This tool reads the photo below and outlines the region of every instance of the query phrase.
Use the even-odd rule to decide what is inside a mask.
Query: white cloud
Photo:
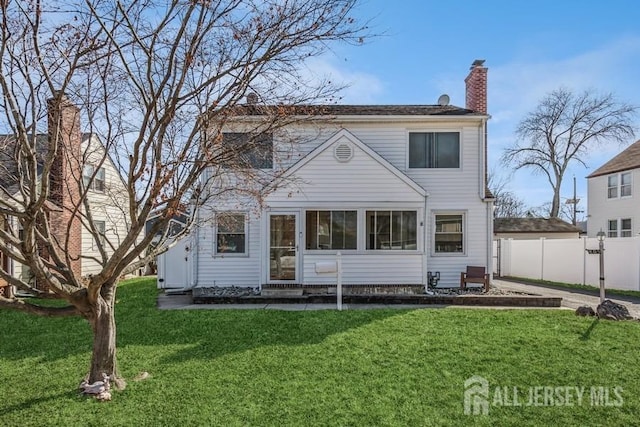
[[[318,57],[307,61],[306,67],[311,77],[315,79],[327,79],[339,86],[346,86],[340,93],[340,104],[367,104],[374,103],[383,91],[383,83],[379,78],[373,75],[362,72],[354,71],[339,67],[335,62],[326,57]]]

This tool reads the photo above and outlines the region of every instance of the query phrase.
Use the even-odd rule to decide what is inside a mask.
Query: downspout
[[[482,142],[480,149],[480,174],[479,178],[480,186],[479,190],[481,199],[485,202],[486,206],[487,235],[486,240],[486,260],[487,270],[490,275],[490,280],[493,280],[493,237],[494,233],[493,228],[493,200],[486,197],[486,192],[488,177],[487,165],[488,161],[487,156],[488,151],[487,134],[487,118],[483,118],[478,130],[479,134],[479,138]]]
[[[427,272],[429,269],[429,265],[427,264],[428,256],[430,249],[430,242],[431,242],[428,224],[429,224],[428,219],[429,217],[427,209],[427,204],[429,193],[426,193],[424,197],[423,224],[423,260],[422,264],[423,268],[423,283],[425,287],[425,292],[428,291],[428,283]]]

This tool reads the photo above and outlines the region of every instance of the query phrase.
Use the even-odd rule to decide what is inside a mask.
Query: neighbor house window
[[[608,177],[608,193],[607,191],[608,198],[617,198],[618,192],[617,193],[618,187],[618,179],[617,175],[612,175]]]
[[[367,236],[366,249],[371,250],[417,250],[417,211],[366,211],[366,230]]]
[[[632,192],[631,183],[631,173],[622,173],[620,176],[620,182],[621,180],[620,189],[620,196],[622,197],[626,197],[631,196]]]
[[[250,169],[273,169],[273,135],[268,133],[223,133],[222,138],[222,150],[220,154],[222,163],[226,167],[231,168]]]
[[[436,214],[435,219],[434,246],[434,253],[464,253],[464,241],[463,214]]]
[[[632,175],[630,171],[625,173],[617,174],[608,176],[607,181],[607,196],[609,199],[621,197],[628,197],[632,195]]]
[[[460,134],[457,132],[413,132],[409,134],[409,168],[460,168]]]
[[[216,253],[223,254],[246,254],[246,216],[242,213],[222,213],[217,215],[216,222],[217,227],[216,242]]]
[[[105,236],[106,226],[105,221],[94,221],[94,227],[96,232],[98,236],[98,240],[94,236],[93,245],[93,249],[98,249],[98,247],[97,240],[103,248],[104,248],[105,242]]]
[[[357,211],[306,211],[306,250],[328,250],[351,249],[357,249]]]
[[[83,169],[83,181],[85,188],[98,192],[105,192],[105,170],[103,167],[97,168],[92,165],[85,165]]]
[[[620,222],[620,236],[623,237],[632,237],[632,222],[630,218],[625,218],[627,219],[621,219]]]
[[[618,220],[609,220],[608,223],[608,237],[618,237]]]

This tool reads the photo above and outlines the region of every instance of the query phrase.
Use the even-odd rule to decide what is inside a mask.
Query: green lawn
[[[126,282],[119,290],[118,317],[119,359],[122,373],[129,381],[126,391],[114,394],[114,401],[102,403],[79,396],[74,389],[86,371],[90,354],[90,330],[80,318],[46,319],[0,310],[0,426],[53,425],[57,426],[140,425],[190,426],[195,425],[416,425],[640,425],[640,322],[616,323],[577,317],[571,311],[454,309],[288,312],[256,310],[232,311],[223,310],[159,311],[155,308],[154,280],[144,279]],[[464,380],[476,374],[489,380],[492,400],[495,386],[517,387],[521,395],[536,386],[587,387],[581,406],[491,406],[488,416],[470,416],[463,413]],[[622,387],[623,406],[590,406],[589,387],[610,387],[614,402],[613,387]],[[139,383],[130,380],[141,371],[148,371],[152,377]]]

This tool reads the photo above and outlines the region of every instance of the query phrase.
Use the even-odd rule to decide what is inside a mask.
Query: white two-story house
[[[630,237],[640,235],[640,198],[637,193],[640,182],[640,141],[636,141],[626,149],[614,157],[587,177],[588,181],[588,211],[587,232],[589,237],[595,237],[600,230],[604,231],[607,237]]]
[[[287,114],[300,115],[285,131],[280,130],[264,136],[259,168],[281,168],[283,175],[279,183],[258,205],[218,201],[202,208],[200,215],[214,218],[204,226],[198,227],[186,245],[179,245],[163,255],[162,265],[186,262],[186,280],[182,283],[170,283],[164,275],[180,268],[159,269],[159,286],[247,286],[254,287],[331,285],[337,276],[323,272],[324,261],[334,261],[340,252],[343,284],[348,285],[409,285],[422,288],[427,284],[429,273],[439,273],[441,287],[459,286],[460,273],[468,266],[483,266],[490,272],[492,242],[493,198],[486,186],[487,142],[487,70],[481,61],[475,61],[466,80],[466,108],[448,105],[447,97],[442,96],[439,105],[326,105],[313,107],[316,116],[311,120],[303,120],[308,108],[291,106]],[[241,143],[246,125],[260,119],[260,112],[270,107],[256,108],[252,102],[234,109],[235,115],[222,130],[221,139]],[[295,134],[302,143],[290,145],[284,141]],[[276,162],[271,159],[286,146],[289,151]]]

